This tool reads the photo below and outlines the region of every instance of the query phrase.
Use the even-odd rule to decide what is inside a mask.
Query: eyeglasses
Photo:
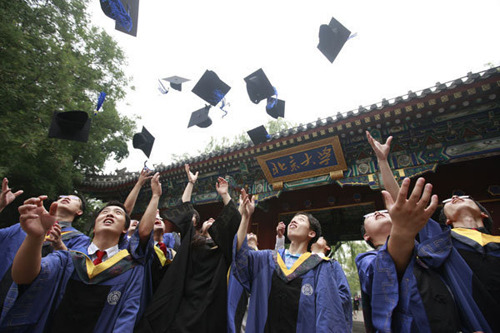
[[[68,198],[72,200],[74,200],[81,201],[79,197],[75,195],[61,195],[57,198],[59,199]]]
[[[373,216],[377,213],[384,214],[384,213],[388,213],[388,210],[381,210],[377,211],[374,212],[370,213],[369,213],[363,216],[365,219]]]
[[[445,204],[450,202],[454,199],[470,199],[470,196],[466,195],[462,195],[464,196],[454,196],[451,198],[443,200],[442,203]]]

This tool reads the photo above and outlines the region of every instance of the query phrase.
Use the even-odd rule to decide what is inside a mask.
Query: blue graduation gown
[[[341,270],[340,265],[335,261],[329,261],[307,252],[300,257],[291,269],[287,269],[283,261],[284,250],[276,251],[269,250],[253,251],[248,247],[246,240],[239,251],[236,250],[237,239],[235,237],[233,249],[235,275],[245,289],[251,293],[246,332],[263,332],[267,325],[276,325],[289,324],[294,326],[296,332],[350,332],[352,327],[352,318],[350,294],[347,284],[340,287],[337,280],[342,281],[339,277]],[[277,308],[286,306],[297,303],[294,313],[280,313],[275,318]],[[281,321],[276,320],[281,314],[285,314],[287,318]],[[296,284],[297,294],[293,289]],[[271,300],[277,299],[276,304]],[[289,318],[294,321],[290,324]]]
[[[15,256],[26,235],[26,233],[22,230],[20,222],[9,227],[0,230],[0,253],[2,257],[0,261],[0,314],[1,312],[4,299],[9,288],[12,283],[10,272],[11,266]],[[71,226],[66,224],[69,222],[60,222],[62,227],[61,230],[62,235],[61,238],[63,242],[69,250],[75,249],[87,248],[90,243],[90,238]],[[48,241],[46,241],[42,249],[42,255],[45,256],[51,252],[52,252],[52,247]]]
[[[419,234],[420,242],[435,243],[437,239],[442,244],[447,244],[451,241],[451,248],[442,265],[442,275],[450,288],[454,296],[461,315],[464,326],[464,330],[490,332],[494,332],[500,329],[498,321],[500,311],[498,307],[500,300],[494,298],[489,295],[488,286],[484,286],[483,280],[479,278],[463,257],[459,251],[463,250],[468,251],[483,251],[481,256],[486,255],[498,256],[498,251],[493,250],[496,246],[493,243],[485,247],[476,243],[470,239],[458,237],[455,231],[449,229],[449,227],[441,225],[431,218]],[[494,283],[490,282],[490,285],[494,288],[500,286],[500,281]],[[434,265],[430,260],[423,259],[430,266]],[[479,236],[480,232],[471,230],[472,233]],[[478,263],[480,264],[484,261],[479,257]],[[437,246],[438,250],[443,248],[443,246]],[[499,239],[500,237],[496,236],[489,236]],[[493,266],[489,269],[495,269]]]
[[[410,262],[399,284],[395,265],[387,249],[387,244],[383,245],[378,251],[371,251],[358,255],[356,259],[363,297],[363,311],[365,315],[365,324],[369,324],[366,331],[387,332],[395,331],[400,332],[431,332],[428,320],[419,292],[413,270],[417,260],[422,267],[432,268],[437,271],[450,290],[453,296],[460,315],[462,331],[467,332],[475,331],[492,332],[474,300],[472,294],[472,272],[452,245],[449,230],[442,230],[438,223],[430,219],[427,224],[419,234],[420,243],[416,243],[415,250]]]
[[[247,309],[250,294],[246,291],[236,277],[234,271],[235,270],[234,265],[232,265],[229,273],[228,282],[228,293],[227,314],[228,332],[241,332],[241,328],[243,317]]]
[[[4,311],[0,320],[0,330],[8,329],[14,332],[41,332],[50,327],[54,329],[62,321],[67,321],[62,329],[72,330],[67,324],[83,323],[89,324],[90,330],[96,332],[132,332],[137,316],[140,312],[143,289],[144,267],[144,255],[139,246],[128,251],[124,249],[108,260],[96,266],[92,262],[86,253],[74,251],[57,251],[42,259],[41,270],[36,279],[28,286],[20,286],[13,284],[6,299]],[[71,296],[80,294],[81,298],[72,299],[65,294],[71,291]],[[91,295],[98,297],[97,301],[86,298]],[[138,245],[138,240],[130,242],[134,245]],[[99,293],[91,292],[97,288]],[[95,307],[100,307],[96,314]],[[82,328],[77,326],[74,330]],[[75,319],[71,318],[74,313]]]
[[[0,229],[0,252],[1,256],[0,265],[0,279],[2,279],[4,275],[10,268],[12,264],[14,258],[16,254],[26,235],[26,234],[22,229],[19,223],[18,223],[6,228]]]

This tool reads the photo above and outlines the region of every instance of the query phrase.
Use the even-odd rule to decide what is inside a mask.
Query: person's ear
[[[312,238],[316,237],[316,232],[312,230],[310,230],[308,234],[308,236],[310,239],[314,239]]]
[[[83,211],[82,210],[78,210],[76,213],[77,216],[81,216],[83,213]]]
[[[371,241],[371,237],[365,233],[363,236],[363,238],[366,242]]]
[[[482,212],[481,211],[481,216],[484,220],[484,218],[489,218],[489,217],[486,213]]]
[[[452,227],[453,223],[450,219],[447,219],[445,223],[445,224],[450,226],[451,225]]]

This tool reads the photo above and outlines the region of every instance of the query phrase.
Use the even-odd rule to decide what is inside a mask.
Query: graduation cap
[[[177,76],[172,76],[170,77],[161,79],[171,83],[170,84],[170,85],[174,90],[181,91],[182,89],[182,83],[183,83],[191,80],[187,79]]]
[[[133,36],[137,36],[138,10],[139,4],[139,0],[100,0],[101,8],[105,15],[115,20],[115,29],[123,32]]]
[[[276,119],[279,117],[284,117],[285,111],[285,101],[283,100],[272,98],[268,98],[267,104],[266,107],[266,112],[272,117]]]
[[[244,79],[247,85],[247,89],[250,99],[253,103],[257,104],[264,99],[268,98],[276,94],[274,87],[273,87],[262,69],[259,69],[245,78]]]
[[[133,147],[137,149],[141,149],[149,159],[150,155],[155,139],[147,129],[143,126],[142,129],[141,133],[138,133],[134,134],[133,139]]]
[[[122,3],[127,13],[131,19],[132,23],[131,25],[127,26],[122,25],[119,21],[116,21],[115,26],[115,30],[117,30],[125,33],[135,37],[137,36],[138,22],[139,4],[139,0],[120,0]]]
[[[50,138],[55,138],[75,141],[84,142],[88,141],[91,120],[88,116],[87,112],[83,111],[73,111],[61,112],[55,111],[53,114],[48,136]]]
[[[247,132],[250,138],[254,145],[258,145],[259,144],[267,141],[270,137],[266,129],[263,125],[260,126],[251,130]]]
[[[193,126],[195,125],[201,128],[205,128],[210,126],[212,124],[212,120],[208,117],[210,107],[212,107],[210,105],[206,105],[205,107],[200,109],[193,112],[192,111],[191,117],[189,121],[188,128]]]
[[[349,38],[351,32],[333,17],[328,25],[324,24],[320,26],[319,37],[319,41],[318,48],[332,64],[335,59],[345,43]]]
[[[219,78],[215,72],[208,70],[207,69],[203,75],[196,84],[192,91],[194,93],[208,103],[213,106],[215,106],[221,101],[231,88],[230,86],[229,86],[221,80]]]

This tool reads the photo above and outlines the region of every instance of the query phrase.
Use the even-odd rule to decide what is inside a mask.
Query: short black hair
[[[311,247],[311,245],[315,243],[321,236],[322,231],[320,222],[311,214],[306,212],[298,212],[293,216],[302,215],[306,216],[308,220],[310,225],[309,229],[315,232],[316,235],[309,241],[308,246],[308,251],[310,251]]]
[[[490,234],[491,234],[492,223],[493,221],[491,217],[491,215],[488,210],[477,201],[470,196],[469,195],[469,199],[470,199],[478,206],[481,211],[487,215],[487,217],[483,218],[483,224],[486,231]],[[444,204],[443,207],[440,212],[439,219],[439,223],[443,225],[446,225],[447,217],[445,214],[444,209]]]
[[[366,234],[366,230],[364,224],[364,220],[363,223],[361,225],[361,235],[364,240],[364,235]],[[372,248],[376,249],[376,248],[373,243],[373,242],[369,240],[365,240],[365,242],[369,244]]]
[[[82,214],[80,215],[75,215],[74,220],[74,221],[81,217],[85,212],[86,206],[86,202],[84,198],[81,194],[76,193],[72,194],[76,196],[80,199],[81,203],[81,205],[80,209],[82,212]]]
[[[120,202],[115,200],[112,200],[107,203],[98,211],[97,212],[94,217],[94,225],[96,219],[101,212],[107,207],[112,206],[117,206],[123,209],[125,213],[125,223],[124,230],[128,230],[131,220],[130,216],[127,211],[123,203]],[[122,233],[119,240],[119,244],[121,243],[123,238],[126,234],[127,233]]]

